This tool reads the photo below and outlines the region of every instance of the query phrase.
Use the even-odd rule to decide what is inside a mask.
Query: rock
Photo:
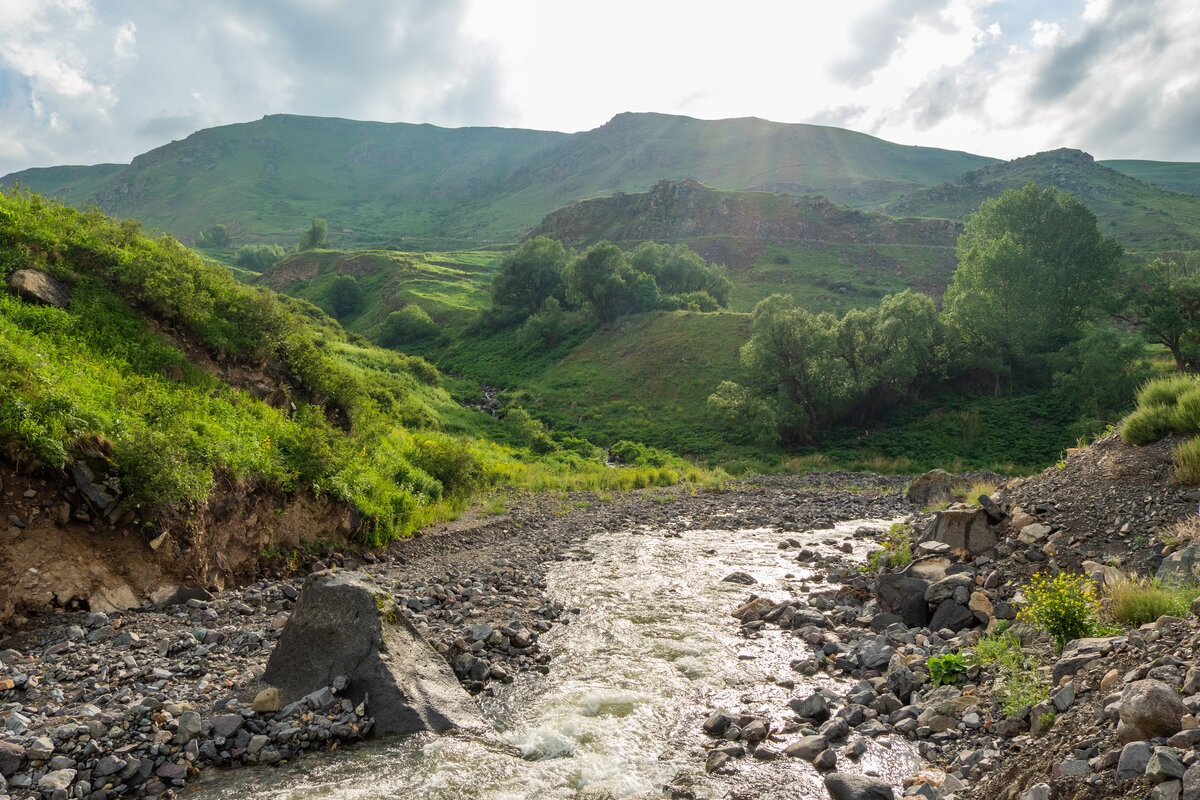
[[[1157,785],[1152,790],[1149,796],[1150,800],[1180,800],[1182,787],[1180,780],[1170,780]]]
[[[866,636],[857,644],[852,652],[864,669],[881,670],[887,667],[895,650],[883,635],[871,634]]]
[[[966,606],[956,602],[952,599],[947,599],[938,606],[929,622],[929,629],[936,631],[945,628],[955,631],[974,626],[976,622],[975,614]]]
[[[1003,520],[1005,515],[1003,510],[990,495],[981,494],[976,499],[979,505],[983,510],[991,523],[999,523]]]
[[[1129,742],[1122,748],[1117,765],[1118,779],[1124,781],[1144,774],[1145,768],[1151,757],[1151,748],[1145,741]]]
[[[746,585],[753,585],[757,584],[757,580],[751,576],[743,572],[734,572],[722,579],[722,582]]]
[[[1156,573],[1156,579],[1163,584],[1185,584],[1200,582],[1200,545],[1192,544],[1173,552],[1164,559]]]
[[[102,515],[108,511],[116,501],[116,497],[109,486],[96,480],[96,476],[86,460],[79,460],[72,466],[72,475],[76,486],[97,513]]]
[[[1182,787],[1181,800],[1200,800],[1200,761],[1191,765],[1186,771],[1182,780]]]
[[[996,543],[996,534],[989,524],[987,515],[982,509],[974,507],[953,507],[937,512],[932,528],[932,539],[948,546],[954,552],[960,555],[980,555],[994,548]]]
[[[180,716],[178,722],[178,727],[175,735],[174,742],[177,745],[185,745],[200,735],[202,728],[202,723],[200,715],[194,711],[184,711]]]
[[[70,296],[68,291],[62,283],[40,271],[31,269],[18,269],[11,274],[8,281],[10,291],[25,300],[61,308],[68,308],[70,301]]]
[[[827,698],[819,693],[814,693],[803,699],[794,698],[787,704],[799,716],[821,722],[829,719],[831,715]]]
[[[26,752],[31,759],[40,760],[47,760],[54,754],[54,745],[51,739],[45,735],[37,738],[27,747]]]
[[[899,615],[903,620],[905,625],[911,628],[925,627],[929,620],[928,607],[924,595],[930,584],[926,581],[899,574],[890,573],[881,576],[877,579],[876,592],[879,605],[882,611]]]
[[[826,772],[835,768],[837,764],[837,753],[832,749],[826,749],[819,754],[812,762],[813,766],[819,771]]]
[[[710,751],[706,759],[705,768],[706,773],[712,773],[722,769],[731,758],[728,754],[720,750]]]
[[[1155,784],[1170,780],[1181,779],[1185,773],[1185,768],[1179,758],[1179,753],[1174,747],[1155,747],[1146,765],[1144,774]]]
[[[934,469],[918,477],[907,489],[906,496],[910,503],[920,508],[943,502],[949,502],[953,500],[952,490],[955,484],[954,477],[942,469]]]
[[[895,794],[890,784],[882,779],[863,775],[836,772],[825,775],[824,782],[825,786],[833,800],[895,800]]]
[[[25,763],[26,757],[25,747],[11,741],[0,741],[0,775],[10,777]]]
[[[951,565],[950,559],[943,556],[929,556],[913,562],[902,571],[904,575],[933,583],[941,580],[946,577],[946,571]]]
[[[1079,670],[1085,668],[1093,661],[1111,652],[1115,637],[1090,637],[1073,640],[1067,643],[1052,670],[1052,681],[1056,686],[1064,677],[1073,675]]]
[[[60,769],[48,772],[38,779],[38,788],[44,792],[53,792],[57,790],[66,790],[74,781],[77,774],[77,770],[73,769]]]
[[[225,738],[229,738],[242,728],[244,721],[243,717],[239,714],[223,714],[214,716],[210,719],[213,735]]]
[[[1181,719],[1187,711],[1177,693],[1168,685],[1158,680],[1144,679],[1131,684],[1123,691],[1119,705],[1118,737],[1125,742],[1169,736],[1181,730]]]
[[[1046,783],[1040,783],[1031,786],[1019,796],[1019,800],[1050,800],[1051,796],[1051,787]]]
[[[329,686],[336,677],[346,675],[351,682],[344,696],[356,704],[366,701],[367,711],[375,720],[375,730],[381,733],[404,733],[428,730],[440,733],[452,728],[483,729],[487,727],[478,709],[445,662],[408,621],[394,600],[362,573],[316,573],[308,577],[264,673],[264,681],[281,689],[289,698],[297,698]]]
[[[281,702],[278,689],[274,687],[269,687],[258,692],[251,704],[251,709],[257,713],[272,713],[279,710]]]
[[[101,778],[116,774],[122,770],[127,766],[127,762],[113,755],[110,754],[102,757],[93,770],[93,776],[97,778]]]
[[[787,746],[783,752],[786,756],[801,758],[811,762],[821,753],[828,749],[829,743],[825,737],[818,735],[801,737]]]
[[[915,676],[906,664],[902,656],[897,654],[891,657],[886,678],[886,685],[888,690],[903,702],[907,702],[915,685]]]
[[[956,573],[928,586],[924,596],[925,601],[932,606],[936,606],[953,597],[956,590],[961,587],[968,588],[974,586],[974,576],[966,573]]]
[[[1039,543],[1047,538],[1053,530],[1047,525],[1039,523],[1035,523],[1023,527],[1017,537],[1019,542],[1027,545]]]

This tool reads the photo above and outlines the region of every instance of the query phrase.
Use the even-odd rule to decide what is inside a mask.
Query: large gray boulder
[[[1152,679],[1143,679],[1128,685],[1123,691],[1119,705],[1118,737],[1124,742],[1129,742],[1169,736],[1181,730],[1183,716],[1188,713],[1177,692],[1164,682]]]
[[[952,551],[960,555],[978,555],[989,551],[995,546],[998,537],[995,528],[990,524],[988,515],[982,508],[959,506],[945,509],[936,513],[929,538],[949,546]]]
[[[907,489],[906,497],[912,504],[921,508],[943,502],[951,502],[953,498],[952,490],[956,484],[953,476],[941,469],[934,469],[918,477]]]
[[[924,627],[929,621],[928,605],[925,599],[925,592],[930,586],[929,582],[895,573],[888,573],[878,577],[876,585],[877,600],[882,611],[899,615],[908,627]]]
[[[453,728],[482,729],[487,727],[477,707],[446,663],[408,622],[393,598],[360,572],[323,572],[310,575],[263,674],[263,681],[279,689],[288,703],[332,685],[339,676],[350,679],[344,694],[356,704],[366,700],[367,713],[375,719],[375,730],[381,733],[442,732]]]
[[[15,294],[25,300],[61,308],[68,307],[70,300],[68,291],[60,282],[37,270],[27,269],[20,269],[13,272],[8,279],[8,288]]]
[[[892,787],[887,781],[869,776],[850,773],[832,773],[824,777],[824,783],[826,788],[833,800],[895,800],[895,794]]]
[[[1200,580],[1200,545],[1192,544],[1172,553],[1163,560],[1156,574],[1156,579],[1162,583],[1193,583]]]

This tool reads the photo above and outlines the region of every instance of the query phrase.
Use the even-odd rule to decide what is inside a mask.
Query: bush
[[[1170,421],[1172,429],[1178,432],[1186,434],[1193,434],[1200,433],[1200,386],[1196,386],[1180,394],[1171,411]]]
[[[893,523],[880,544],[883,549],[872,553],[868,556],[868,563],[871,569],[877,569],[879,555],[886,552],[889,556],[889,566],[894,568],[904,566],[912,561],[910,536],[911,526],[905,523]]]
[[[541,422],[533,417],[524,409],[519,406],[514,406],[508,410],[504,418],[504,424],[510,436],[522,445],[527,447],[533,452],[539,454],[546,454],[556,451],[558,447]]]
[[[430,439],[417,439],[411,460],[413,464],[428,473],[442,484],[443,496],[452,497],[465,497],[482,487],[485,477],[483,466],[468,443],[462,440],[440,441]]]
[[[1200,483],[1200,437],[1194,437],[1174,448],[1172,453],[1175,470],[1176,478],[1180,483],[1192,485]]]
[[[610,456],[619,463],[634,466],[663,467],[673,460],[670,454],[638,442],[622,440],[614,444],[610,449]]]
[[[1156,405],[1163,406],[1169,406],[1174,405],[1179,397],[1185,393],[1198,387],[1196,376],[1184,374],[1173,374],[1149,381],[1138,390],[1137,397],[1137,407],[1142,408]]]
[[[1194,586],[1165,586],[1152,578],[1141,578],[1119,583],[1109,588],[1109,592],[1112,602],[1112,614],[1120,622],[1133,627],[1152,622],[1164,615],[1190,617],[1190,602],[1200,594],[1200,588]]]
[[[1168,407],[1161,405],[1141,406],[1124,419],[1121,426],[1120,435],[1126,442],[1136,445],[1142,445],[1154,442],[1163,438],[1171,429],[1172,410]]]
[[[384,322],[380,337],[381,342],[391,348],[406,342],[419,340],[437,334],[438,326],[426,311],[419,304],[411,303],[398,310],[389,314]]]
[[[1093,634],[1096,629],[1096,616],[1100,610],[1093,585],[1085,576],[1063,573],[1053,576],[1043,573],[1036,574],[1024,590],[1029,602],[1019,611],[1018,619],[1041,628],[1054,636],[1059,651],[1070,641]]]

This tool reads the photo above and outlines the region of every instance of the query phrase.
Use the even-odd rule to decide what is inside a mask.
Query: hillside
[[[9,529],[0,556],[0,620],[19,610],[57,607],[128,608],[156,591],[180,583],[222,588],[255,576],[261,557],[303,546],[380,544],[459,513],[472,497],[493,487],[619,488],[703,477],[695,468],[612,470],[589,444],[584,455],[563,450],[538,429],[515,430],[489,415],[463,408],[449,395],[437,370],[421,359],[369,346],[309,303],[238,283],[225,269],[200,259],[169,236],[152,238],[133,225],[15,191],[0,197],[0,322],[0,477]],[[529,435],[537,435],[538,453],[531,452]]]
[[[1200,195],[1200,163],[1190,162],[1165,162],[1142,160],[1104,160],[1097,163],[1142,181],[1175,191]]]
[[[27,170],[0,178],[0,186],[22,185],[80,206],[93,203],[109,214],[139,219],[189,242],[212,224],[226,224],[236,243],[273,242],[292,245],[313,214],[328,219],[334,246],[409,245],[413,239],[453,242],[511,241],[554,209],[585,198],[616,192],[643,192],[662,179],[692,178],[722,189],[820,193],[850,205],[876,204],[918,187],[937,184],[993,160],[961,152],[898,145],[855,132],[821,126],[774,123],[752,118],[711,121],[657,114],[621,114],[602,127],[574,134],[493,128],[444,129],[433,126],[275,115],[253,122],[206,129],[137,157],[128,166],[62,167]]]
[[[914,191],[897,200],[884,204],[880,210],[892,215],[933,217],[962,220],[977,208],[982,200],[998,196],[1008,189],[1018,189],[1030,182],[1043,186],[1052,185],[1069,192],[1095,212],[1103,233],[1116,237],[1133,253],[1200,250],[1200,196],[1173,191],[1146,183],[1098,163],[1088,154],[1075,150],[1061,149],[1029,156],[967,172],[953,181]]]

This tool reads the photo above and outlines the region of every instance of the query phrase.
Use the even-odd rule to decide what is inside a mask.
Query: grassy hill
[[[857,205],[883,202],[913,188],[937,184],[993,160],[961,152],[898,145],[855,132],[820,126],[773,123],[753,118],[712,121],[657,114],[621,114],[599,129],[573,134],[492,128],[443,129],[434,126],[275,115],[253,122],[203,130],[134,158],[129,166],[62,167],[27,170],[0,178],[0,185],[20,184],[79,206],[92,203],[111,215],[136,218],[188,242],[213,224],[226,224],[236,243],[294,243],[313,215],[328,219],[332,243],[339,247],[448,245],[513,240],[559,206],[597,195],[648,190],[658,180],[692,178],[722,189],[822,193],[839,202]]]
[[[1143,160],[1106,160],[1097,162],[1141,181],[1175,191],[1200,195],[1200,163],[1190,162],[1163,162]]]
[[[1096,213],[1102,232],[1120,240],[1129,251],[1137,253],[1200,251],[1200,196],[1173,191],[1149,184],[1095,162],[1090,155],[1080,151],[1063,149],[1038,154],[968,172],[951,182],[914,191],[897,200],[884,204],[881,209],[892,215],[935,217],[963,221],[984,199],[998,196],[1008,189],[1018,189],[1031,181],[1040,186],[1052,185],[1069,192]]]
[[[488,415],[462,408],[444,389],[440,373],[424,360],[375,347],[345,331],[314,305],[237,282],[224,268],[200,259],[169,236],[148,237],[137,226],[18,192],[0,194],[0,280],[26,268],[57,278],[71,298],[66,308],[33,303],[8,291],[0,295],[0,463],[60,477],[83,461],[149,525],[160,519],[187,529],[190,512],[221,491],[242,497],[261,490],[287,497],[327,497],[356,510],[366,537],[378,542],[406,533],[430,519],[453,514],[471,495],[496,485],[546,488],[625,487],[702,475],[679,462],[679,471],[647,473],[609,469],[597,458],[559,450],[552,444],[533,453],[525,436]]]

